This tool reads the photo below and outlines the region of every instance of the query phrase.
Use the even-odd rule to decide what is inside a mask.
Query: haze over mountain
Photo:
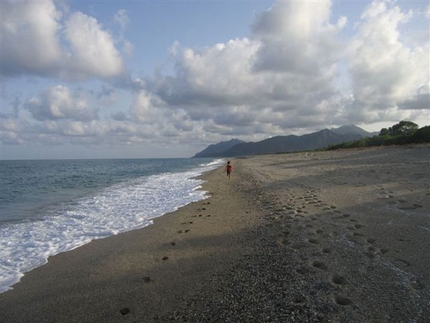
[[[299,136],[293,135],[272,137],[258,142],[244,142],[237,139],[233,139],[227,142],[221,142],[217,144],[211,145],[202,151],[192,157],[232,157],[249,155],[281,153],[290,152],[310,150],[327,147],[327,146],[360,139],[366,137],[370,137],[376,134],[366,131],[354,125],[349,125],[333,129],[326,129],[316,132]]]

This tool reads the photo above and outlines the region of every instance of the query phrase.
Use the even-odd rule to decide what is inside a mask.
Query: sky
[[[368,131],[378,131],[404,120],[415,122],[420,127],[430,125],[430,69],[429,65],[430,21],[429,1],[355,0],[236,1],[170,0],[145,1],[141,0],[54,1],[48,0],[1,0],[0,5],[1,19],[0,50],[1,92],[0,115],[0,159],[163,158],[190,157],[212,144],[236,138],[246,141],[257,141],[280,135],[301,135],[325,129],[354,124]]]

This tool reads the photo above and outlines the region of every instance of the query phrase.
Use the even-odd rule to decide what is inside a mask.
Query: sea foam
[[[44,214],[36,219],[21,222],[4,224],[0,228],[0,293],[7,291],[28,271],[47,263],[49,257],[62,252],[70,251],[95,239],[105,238],[120,233],[145,227],[151,224],[153,219],[175,210],[184,205],[206,198],[205,192],[200,189],[203,181],[195,178],[203,173],[219,166],[223,161],[217,160],[186,172],[168,173],[137,178],[110,186],[90,195],[64,203],[44,210]]]

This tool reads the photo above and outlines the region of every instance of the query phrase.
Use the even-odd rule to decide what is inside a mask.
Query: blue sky
[[[255,141],[278,135],[301,134],[354,123],[367,131],[378,131],[406,119],[415,122],[421,127],[430,124],[429,90],[429,25],[430,11],[428,1],[333,1],[327,0],[277,1],[14,1],[7,0],[0,3],[1,15],[1,159],[190,157],[210,144],[237,138],[247,141]]]

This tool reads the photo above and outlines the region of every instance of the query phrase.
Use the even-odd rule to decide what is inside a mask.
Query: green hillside
[[[361,139],[328,146],[325,150],[331,150],[349,148],[354,148],[378,146],[403,145],[406,144],[423,143],[430,142],[430,126],[426,126],[419,128],[415,123],[408,121],[401,121],[400,123],[396,124],[389,128],[382,128],[378,136],[366,137]]]

